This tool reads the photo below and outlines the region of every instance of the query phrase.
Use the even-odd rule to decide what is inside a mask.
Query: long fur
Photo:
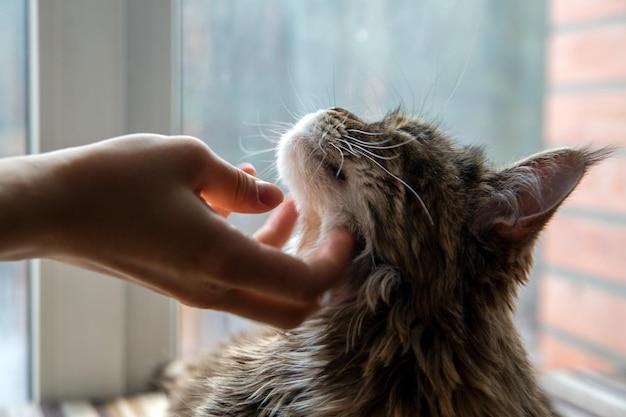
[[[374,124],[366,122],[344,109],[326,109],[307,116],[282,137],[277,154],[279,173],[297,200],[301,216],[301,230],[294,244],[295,255],[304,256],[319,246],[333,226],[348,227],[357,238],[358,246],[342,286],[335,289],[330,305],[293,331],[267,330],[239,338],[219,351],[186,368],[185,374],[173,383],[171,416],[395,416],[399,417],[534,416],[553,415],[536,381],[532,366],[511,318],[518,285],[525,283],[532,261],[532,248],[539,233],[588,168],[610,154],[608,150],[564,149],[538,154],[504,169],[493,169],[479,148],[458,146],[434,127],[417,118],[394,112]]]

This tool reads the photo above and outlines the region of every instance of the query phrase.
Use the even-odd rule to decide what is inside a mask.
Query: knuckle
[[[229,290],[217,284],[211,283],[204,283],[201,288],[197,288],[189,291],[187,293],[180,301],[187,306],[202,309],[223,309],[225,300],[227,299]]]
[[[236,170],[235,187],[235,197],[237,203],[242,203],[247,201],[250,194],[252,185],[249,177],[244,171],[240,170]]]
[[[200,140],[196,138],[185,136],[176,136],[175,140],[171,141],[172,147],[168,152],[172,155],[176,155],[180,164],[193,172],[197,172],[201,170],[210,163],[211,158],[213,157],[212,152],[206,144]]]

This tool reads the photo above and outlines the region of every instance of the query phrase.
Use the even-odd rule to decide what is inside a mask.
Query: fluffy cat
[[[297,328],[289,331],[268,330],[242,338],[189,368],[189,372],[172,391],[172,416],[344,416],[449,417],[484,416],[501,417],[553,415],[538,386],[534,372],[512,319],[517,288],[527,280],[535,240],[554,212],[582,178],[587,169],[609,155],[611,150],[558,149],[540,153],[500,170],[490,166],[479,148],[458,146],[430,124],[397,111],[372,124],[343,109],[331,108],[307,115],[282,137],[277,152],[279,174],[297,200],[302,220],[294,248],[299,257],[316,248],[331,227],[348,227],[357,238],[357,250],[342,287],[336,289],[329,305]]]

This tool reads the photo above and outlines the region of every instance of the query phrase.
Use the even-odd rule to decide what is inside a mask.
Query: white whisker
[[[402,184],[411,192],[415,195],[426,214],[432,226],[434,226],[434,222],[430,213],[423,200],[419,194],[405,181],[400,178],[394,174],[373,158],[367,155],[363,155],[377,165],[390,176],[398,181]]]
[[[275,148],[271,148],[259,150],[254,150],[254,151],[243,148],[240,149],[246,154],[243,158],[246,158],[264,154],[270,153],[275,151]]]
[[[379,146],[390,141],[392,139],[388,139],[384,141],[376,142],[369,142],[363,141],[348,135],[345,136],[345,137],[366,147],[372,149],[381,149],[381,150],[398,148],[407,144],[414,141],[416,139],[411,138],[403,142],[397,144],[384,146]]]
[[[345,135],[346,138],[350,139],[355,142],[358,143],[368,146],[376,146],[383,145],[391,141],[390,137],[386,139],[381,141],[375,142],[370,142],[364,141],[349,135]]]
[[[342,143],[342,148],[348,152],[352,155],[358,157],[360,157],[360,153],[354,150],[351,143],[350,142],[343,139],[338,139],[339,142]]]
[[[356,157],[359,158],[361,157],[361,154],[357,152],[353,149],[351,147],[349,148],[347,147],[342,144],[336,144],[338,147]]]
[[[240,150],[243,155],[241,159],[253,157],[258,155],[267,153],[275,151],[275,146],[266,147],[259,149],[255,149],[255,147],[249,148],[244,144],[244,139],[240,137],[238,141],[238,146]],[[245,139],[262,139],[267,142],[275,144],[278,141],[270,140],[265,134],[260,136],[249,136]]]
[[[382,160],[391,160],[395,159],[399,157],[399,153],[392,156],[388,157],[377,154],[376,153],[369,150],[364,147],[357,144],[353,144],[349,142],[344,139],[339,139],[339,141],[344,141],[352,146],[353,146],[361,151],[361,153],[367,154],[375,158]]]
[[[357,133],[370,136],[376,136],[385,135],[385,133],[381,132],[370,132],[364,131],[357,129],[346,129],[346,131],[350,132]]]
[[[263,170],[257,174],[257,178],[269,180],[273,182],[278,178],[278,168],[275,162],[276,161],[267,161],[270,162],[274,162],[266,167]]]
[[[341,157],[341,162],[336,174],[337,179],[340,175],[345,161],[345,157],[343,152],[341,148],[337,145],[331,142],[329,142],[331,146],[338,150]]]
[[[309,179],[309,183],[308,185],[310,189],[311,187],[311,185],[315,179],[323,165],[326,158],[326,156],[324,156],[319,163],[316,169],[310,177]]]
[[[273,127],[271,128],[279,127],[287,129],[289,129],[293,127],[293,123],[289,122],[284,122],[279,121],[275,122],[266,123],[256,122],[242,122],[242,124],[246,126],[263,127]]]
[[[271,137],[264,133],[260,133],[258,134],[252,135],[248,135],[240,141],[251,139],[262,139],[269,142],[273,143],[277,143],[280,139],[278,138]],[[277,133],[275,132],[269,132],[272,133]]]

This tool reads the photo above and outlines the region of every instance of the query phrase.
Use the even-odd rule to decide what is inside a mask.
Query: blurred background
[[[24,0],[1,0],[0,5],[0,157],[14,156],[27,153],[27,134],[26,129],[27,121],[26,102],[27,98],[26,25],[26,6]],[[27,399],[28,393],[29,352],[28,327],[28,290],[27,267],[25,262],[12,263],[0,262],[0,404]]]
[[[182,131],[201,138],[231,163],[252,162],[265,180],[276,181],[272,149],[284,127],[310,111],[332,106],[345,107],[365,119],[375,119],[398,107],[432,121],[461,143],[484,145],[495,164],[507,164],[546,147],[573,145],[626,145],[626,0],[542,0],[512,1],[490,0],[372,0],[365,3],[355,0],[181,0],[179,9],[182,32],[180,58]],[[537,267],[527,288],[523,290],[516,319],[537,364],[544,370],[589,368],[609,373],[626,370],[626,152],[619,150],[617,156],[589,173],[542,237],[537,252]],[[27,153],[27,37],[26,0],[1,0],[0,5],[0,157]],[[27,399],[29,300],[25,264],[0,263],[0,404]],[[183,354],[191,354],[210,347],[250,324],[227,314],[183,308],[181,333]],[[263,222],[264,216],[233,216],[233,222],[250,233]]]

